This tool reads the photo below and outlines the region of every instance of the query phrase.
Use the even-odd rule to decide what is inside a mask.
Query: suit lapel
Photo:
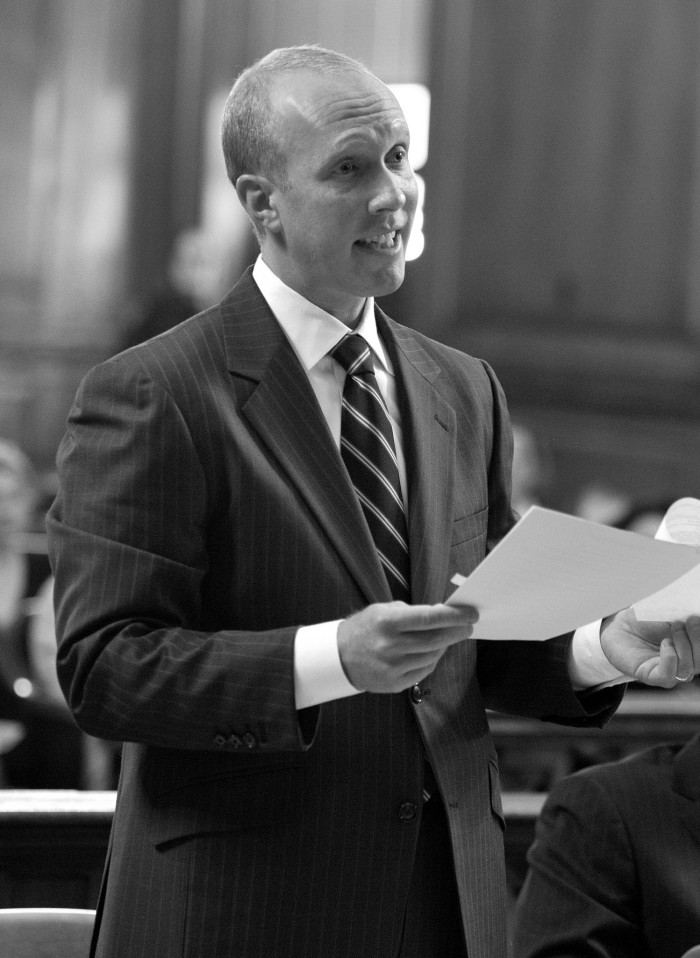
[[[440,368],[421,346],[412,331],[393,322],[377,309],[378,326],[394,366],[401,410],[409,495],[409,537],[413,603],[431,603],[444,601],[449,564],[453,515],[453,487],[456,433],[455,413],[451,405],[440,395],[434,384],[440,377]]]
[[[308,378],[294,351],[248,272],[221,305],[228,365],[232,374],[258,383],[242,408],[242,413],[284,471],[326,533],[368,602],[389,601],[391,596],[365,520]]]

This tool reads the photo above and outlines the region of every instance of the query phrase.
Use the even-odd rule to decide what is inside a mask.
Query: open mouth
[[[364,248],[378,250],[393,250],[399,245],[400,237],[397,230],[387,232],[356,241],[358,245]]]

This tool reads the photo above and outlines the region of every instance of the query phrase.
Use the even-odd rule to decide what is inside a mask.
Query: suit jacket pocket
[[[303,813],[303,767],[301,763],[294,765],[261,765],[203,779],[198,778],[154,798],[151,839],[156,846],[199,834],[292,823],[300,821]]]
[[[453,547],[467,541],[481,537],[485,539],[487,532],[488,508],[484,508],[478,512],[456,519],[453,524],[452,539],[451,544]]]

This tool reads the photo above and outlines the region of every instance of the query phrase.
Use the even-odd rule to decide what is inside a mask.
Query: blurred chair
[[[84,909],[58,908],[11,908],[0,910],[0,955],[4,958],[87,958],[96,911]]]

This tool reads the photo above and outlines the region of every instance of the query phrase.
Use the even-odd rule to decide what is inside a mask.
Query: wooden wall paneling
[[[426,79],[428,64],[427,21],[430,5],[423,0],[358,0],[352,5],[340,0],[270,0],[270,3],[251,3],[248,12],[249,62],[276,47],[304,43],[317,43],[358,58],[387,82],[422,82]]]
[[[700,415],[700,352],[697,341],[698,261],[698,59],[700,7],[677,0],[662,5],[629,0],[549,3],[535,0],[516,5],[484,0],[435,0],[432,61],[433,118],[427,181],[425,280],[415,289],[413,324],[492,363],[505,386],[514,418],[531,417],[545,430],[549,414],[559,413],[571,437],[559,447],[566,489],[573,488],[577,473],[602,464],[607,475],[617,474],[630,491],[643,491],[645,472],[653,489],[659,489],[658,435],[664,431],[675,437],[666,490],[697,488],[697,465],[692,437]],[[587,417],[597,422],[599,448],[576,451],[578,424]],[[620,441],[620,424],[635,422],[636,449]],[[676,424],[685,424],[684,439],[679,440]]]
[[[131,155],[132,196],[130,206],[127,291],[134,299],[147,295],[164,280],[175,234],[187,218],[180,205],[188,206],[187,173],[197,167],[195,159],[198,146],[196,133],[187,145],[179,134],[181,125],[191,133],[193,120],[191,116],[180,116],[177,109],[197,99],[197,92],[188,88],[187,66],[192,67],[192,59],[179,60],[186,42],[182,25],[186,0],[163,0],[156,4],[141,1],[137,15],[139,25],[137,51],[137,71],[133,97],[135,111],[134,134]],[[197,34],[192,39],[196,48],[198,38]],[[195,67],[194,83],[198,75]]]
[[[551,484],[546,505],[570,511],[574,509],[583,490],[595,487],[620,494],[632,503],[653,503],[673,500],[685,496],[700,497],[700,447],[697,422],[672,420],[662,417],[601,413],[591,410],[573,410],[555,405],[549,408],[517,404],[513,412],[518,422],[530,430],[537,439],[551,474]]]
[[[208,13],[208,0],[180,0],[175,91],[174,115],[176,119],[176,131],[173,162],[174,227],[176,232],[197,223],[199,215],[201,196],[205,98],[206,62],[206,37]]]
[[[695,66],[691,73],[691,79],[694,85],[694,113],[692,119],[692,164],[691,187],[689,198],[689,226],[687,254],[682,264],[685,274],[685,300],[684,311],[686,328],[696,342],[700,339],[700,58],[696,58]],[[696,42],[700,47],[700,39],[696,35]]]
[[[237,280],[245,267],[254,261],[258,248],[251,228],[226,174],[220,139],[220,124],[226,98],[237,76],[250,62],[249,50],[251,29],[250,22],[254,5],[247,0],[206,0],[204,48],[202,59],[202,149],[200,173],[199,225],[212,239],[221,256],[220,292],[224,292]]]
[[[429,185],[432,191],[429,210],[437,252],[431,260],[446,312],[497,309],[551,317],[563,306],[568,323],[577,317],[667,328],[669,322],[679,327],[683,300],[683,253],[686,247],[694,133],[698,6],[675,2],[662,6],[628,0],[548,3],[534,0],[515,6],[500,2],[436,0],[433,51],[434,132]],[[461,276],[459,291],[454,290],[454,274]]]
[[[36,326],[36,305],[38,294],[35,254],[30,240],[27,215],[30,205],[30,179],[27,175],[32,136],[32,107],[41,57],[41,42],[38,32],[41,19],[41,4],[36,0],[22,4],[6,4],[0,10],[0,86],[3,92],[0,102],[0,174],[4,188],[0,192],[0,265],[0,336],[18,338]]]
[[[129,193],[128,156],[132,133],[130,89],[134,63],[130,54],[135,0],[117,5],[104,0],[88,4],[79,0],[65,0],[61,4],[48,70],[40,80],[39,94],[56,93],[52,136],[36,143],[42,164],[53,164],[54,186],[40,198],[32,224],[39,237],[41,264],[43,338],[63,343],[107,343],[106,317],[122,293]]]
[[[476,4],[472,66],[467,102],[467,122],[473,132],[466,170],[469,215],[465,222],[465,298],[469,304],[550,315],[566,304],[568,321],[594,318],[616,323],[667,328],[680,323],[683,253],[686,243],[694,103],[692,75],[697,54],[698,5],[633,3],[623,0],[549,4],[535,1],[504,10],[503,4]]]
[[[464,266],[463,230],[464,226],[465,169],[464,164],[470,133],[465,118],[465,101],[469,86],[469,68],[471,60],[472,26],[475,0],[433,0],[428,34],[430,71],[428,84],[431,92],[431,122],[428,160],[423,172],[426,183],[425,218],[424,228],[426,247],[420,259],[408,265],[404,288],[394,297],[404,321],[413,327],[444,341],[448,340],[453,323],[463,312],[459,282]],[[386,307],[392,309],[391,299]]]
[[[156,285],[166,272],[173,237],[182,226],[192,224],[198,216],[201,188],[203,43],[206,19],[206,0],[168,0],[154,5],[142,0],[60,0],[56,3],[36,0],[32,22],[19,21],[14,3],[0,6],[0,21],[17,40],[21,26],[25,42],[11,48],[31,53],[29,65],[15,71],[23,86],[2,85],[12,98],[11,109],[27,121],[13,141],[22,160],[15,163],[14,203],[24,197],[21,215],[27,242],[19,242],[2,227],[2,242],[20,249],[23,263],[12,268],[22,282],[3,282],[0,303],[7,318],[0,327],[1,362],[13,385],[4,401],[0,395],[0,415],[14,420],[13,434],[42,465],[50,465],[64,427],[68,407],[80,377],[92,364],[112,351],[119,340],[128,303]],[[28,394],[18,398],[18,382]],[[21,291],[9,304],[10,290]]]
[[[141,10],[143,25],[139,55],[139,81],[135,95],[139,110],[133,167],[135,192],[131,215],[131,291],[138,296],[146,295],[165,279],[175,238],[182,230],[200,226],[206,130],[207,95],[211,78],[211,45],[216,32],[220,10],[212,0],[166,0],[158,4],[143,3]],[[242,4],[225,3],[229,17],[235,18]]]
[[[2,215],[0,229],[3,271],[0,283],[0,415],[4,433],[20,443],[41,466],[51,464],[67,409],[61,375],[44,377],[47,360],[59,371],[67,359],[72,393],[78,381],[71,376],[81,355],[101,353],[109,339],[106,317],[122,290],[128,195],[126,168],[130,131],[128,89],[132,60],[133,0],[115,5],[106,0],[33,0],[22,4],[0,4],[0,38],[5,52],[0,57],[0,81],[3,88],[1,156],[12,158],[8,166],[3,159]]]
[[[250,20],[255,6],[247,0],[207,0],[204,48],[204,84],[208,94],[228,93],[237,75],[248,65],[251,31]]]
[[[35,254],[29,240],[27,213],[30,205],[30,182],[27,172],[32,135],[31,109],[40,59],[37,31],[40,20],[40,5],[38,1],[0,6],[0,86],[3,92],[0,103],[0,177],[4,188],[0,192],[0,334],[0,342],[36,334],[39,291]],[[0,350],[0,437],[20,441],[26,428],[31,396],[27,386],[7,362],[6,358]]]

